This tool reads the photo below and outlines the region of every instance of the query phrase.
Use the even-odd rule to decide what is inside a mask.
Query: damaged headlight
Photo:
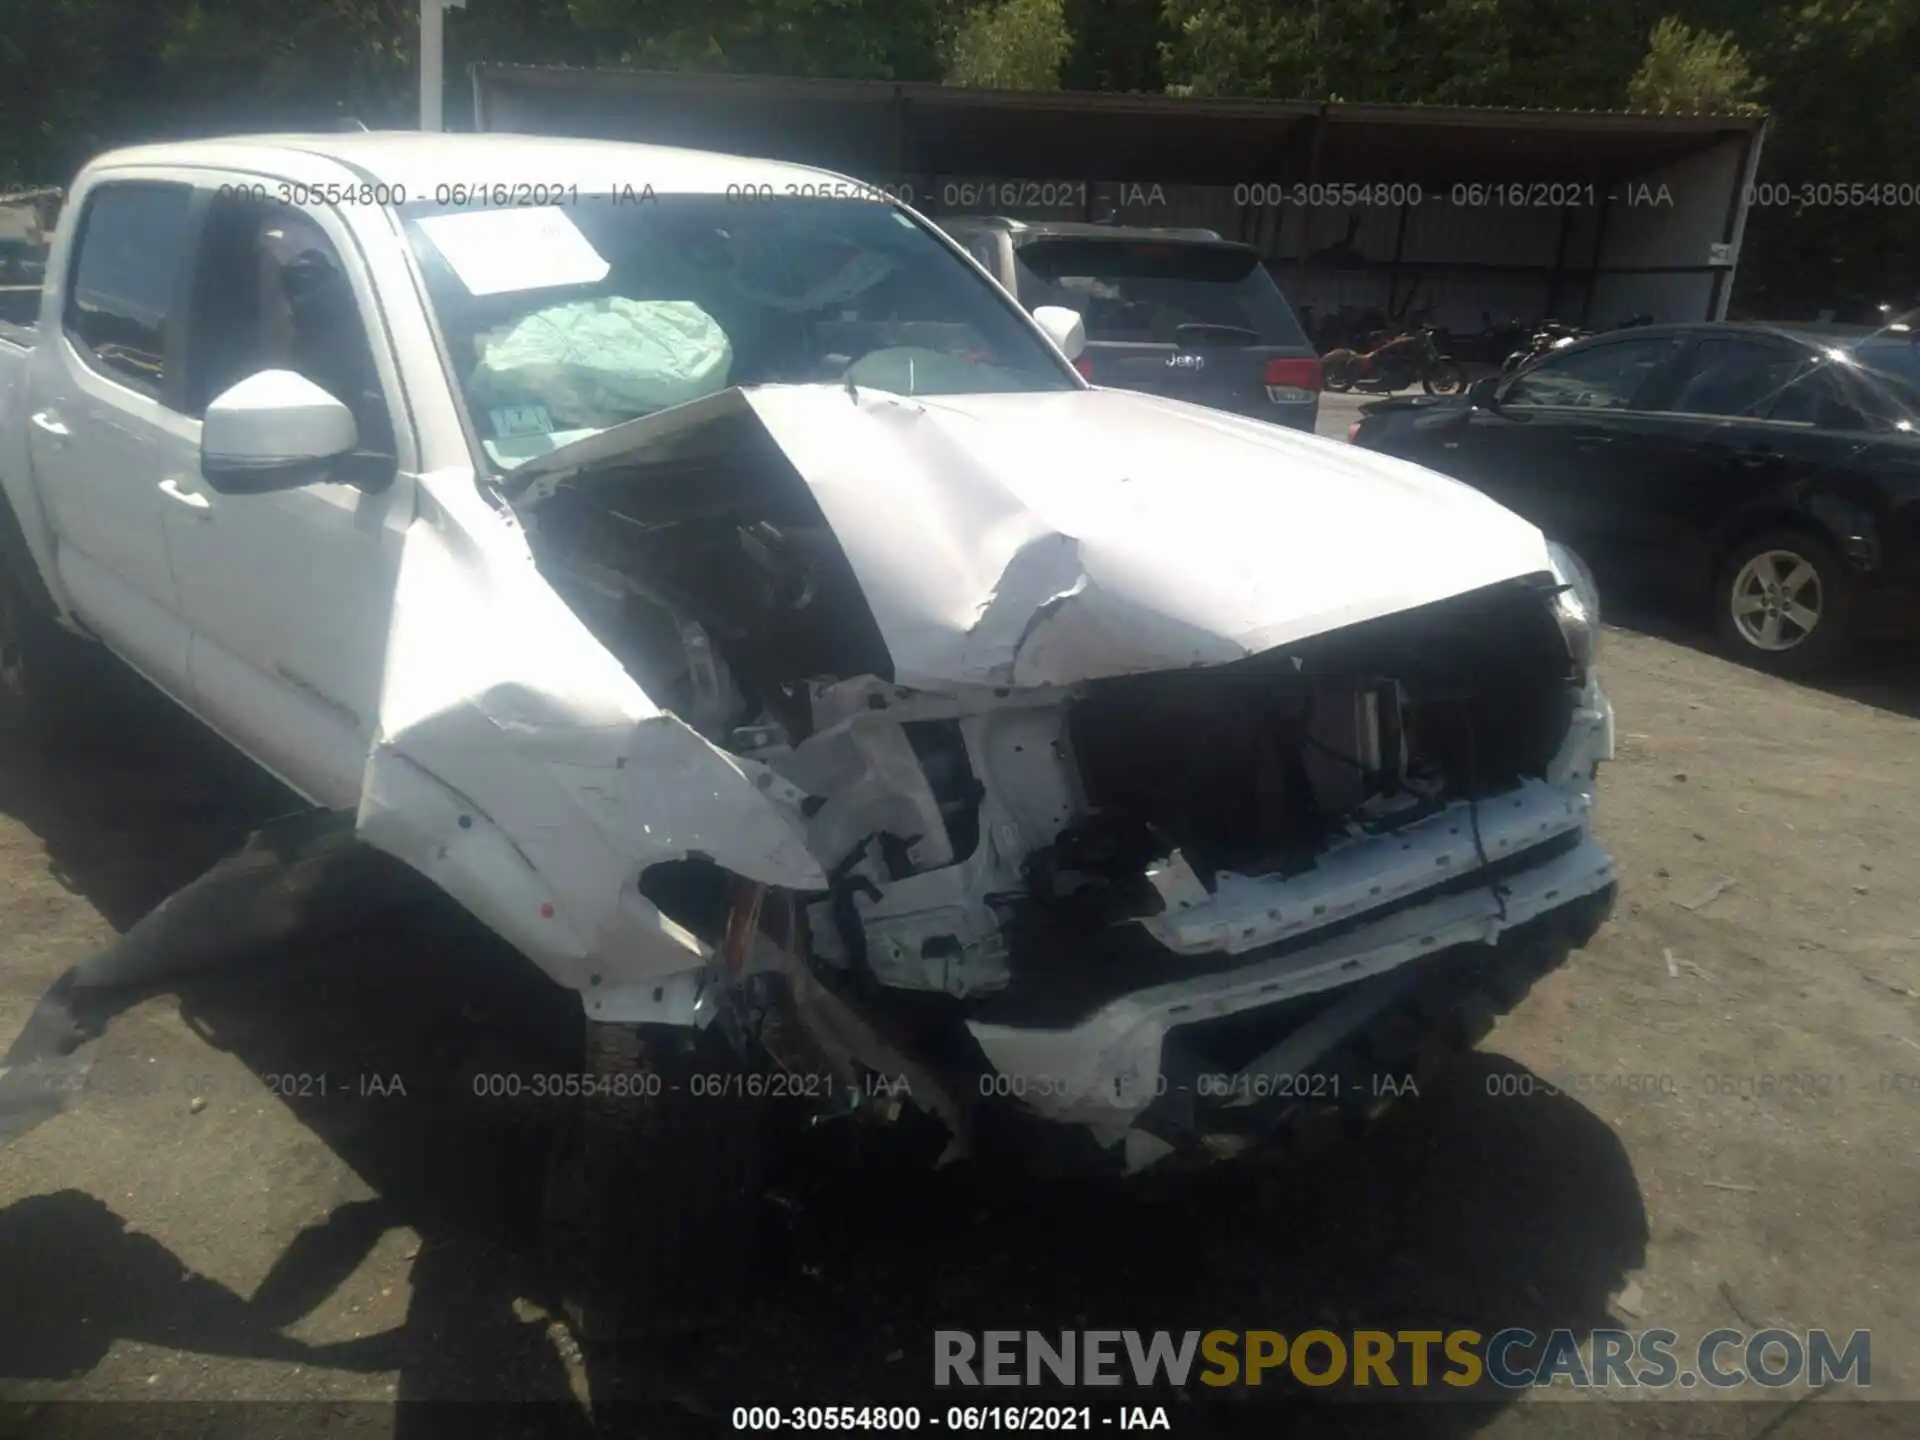
[[[1582,676],[1591,669],[1597,657],[1601,609],[1598,587],[1588,567],[1570,548],[1549,541],[1547,548],[1553,572],[1562,587],[1552,598],[1554,614],[1573,658]]]

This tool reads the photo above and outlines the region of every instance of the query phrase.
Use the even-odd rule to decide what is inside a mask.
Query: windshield
[[[1063,238],[1030,241],[1016,249],[1016,268],[1022,299],[1030,306],[1057,304],[1081,312],[1089,341],[1178,344],[1183,326],[1221,327],[1250,332],[1255,343],[1273,346],[1306,346],[1306,337],[1292,311],[1256,253],[1240,246],[1139,240]]]
[[[734,386],[776,383],[845,383],[909,396],[1076,389],[1076,378],[1000,294],[905,211],[886,203],[841,198],[742,199],[716,195],[651,195],[585,198],[564,207],[483,208],[415,204],[400,210],[477,434],[492,463],[503,470],[615,425]]]

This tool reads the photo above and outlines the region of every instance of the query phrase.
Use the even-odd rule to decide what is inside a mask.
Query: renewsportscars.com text
[[[1215,1387],[1289,1383],[1315,1387],[1464,1390],[1487,1385],[1513,1390],[1560,1384],[1586,1389],[1781,1387],[1798,1383],[1871,1385],[1870,1333],[1856,1330],[1839,1340],[1824,1330],[1713,1330],[1688,1345],[1671,1329],[1556,1329],[1543,1334],[1515,1327],[1484,1334],[1473,1330],[1310,1330],[1290,1336],[1279,1331],[935,1331],[935,1387],[1103,1386],[1185,1386],[1191,1379]]]

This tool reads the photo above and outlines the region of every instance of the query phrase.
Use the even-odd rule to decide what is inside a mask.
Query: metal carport
[[[1159,95],[982,91],[931,84],[488,65],[473,69],[477,129],[641,140],[805,162],[895,187],[925,214],[990,211],[1028,218],[1115,218],[1126,223],[1206,226],[1259,246],[1297,305],[1400,307],[1413,292],[1440,325],[1471,329],[1485,316],[1525,318],[1548,314],[1603,324],[1645,311],[1660,320],[1724,318],[1766,122],[1760,118],[1200,99]]]

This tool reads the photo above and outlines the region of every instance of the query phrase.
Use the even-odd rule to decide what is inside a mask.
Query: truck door
[[[199,477],[166,509],[165,524],[184,616],[192,629],[191,677],[197,707],[229,737],[320,804],[355,805],[376,719],[400,548],[413,506],[412,484],[397,459],[386,486],[342,475],[271,494],[221,495]],[[348,405],[357,419],[361,452],[396,456],[392,370],[381,329],[370,331],[362,317],[379,313],[353,236],[336,214],[321,206],[294,207],[267,198],[281,188],[271,179],[224,175],[207,178],[207,216],[198,241],[186,342],[186,404],[196,417],[228,387],[264,369],[297,370]]]
[[[198,469],[198,424],[182,412],[179,340],[192,222],[193,189],[186,183],[161,179],[115,178],[95,182],[76,198],[76,223],[65,254],[47,277],[47,316],[30,363],[26,414],[33,471],[56,538],[55,564],[76,612],[117,652],[178,698],[187,698],[189,630],[180,612],[162,521],[168,494],[193,481]]]

